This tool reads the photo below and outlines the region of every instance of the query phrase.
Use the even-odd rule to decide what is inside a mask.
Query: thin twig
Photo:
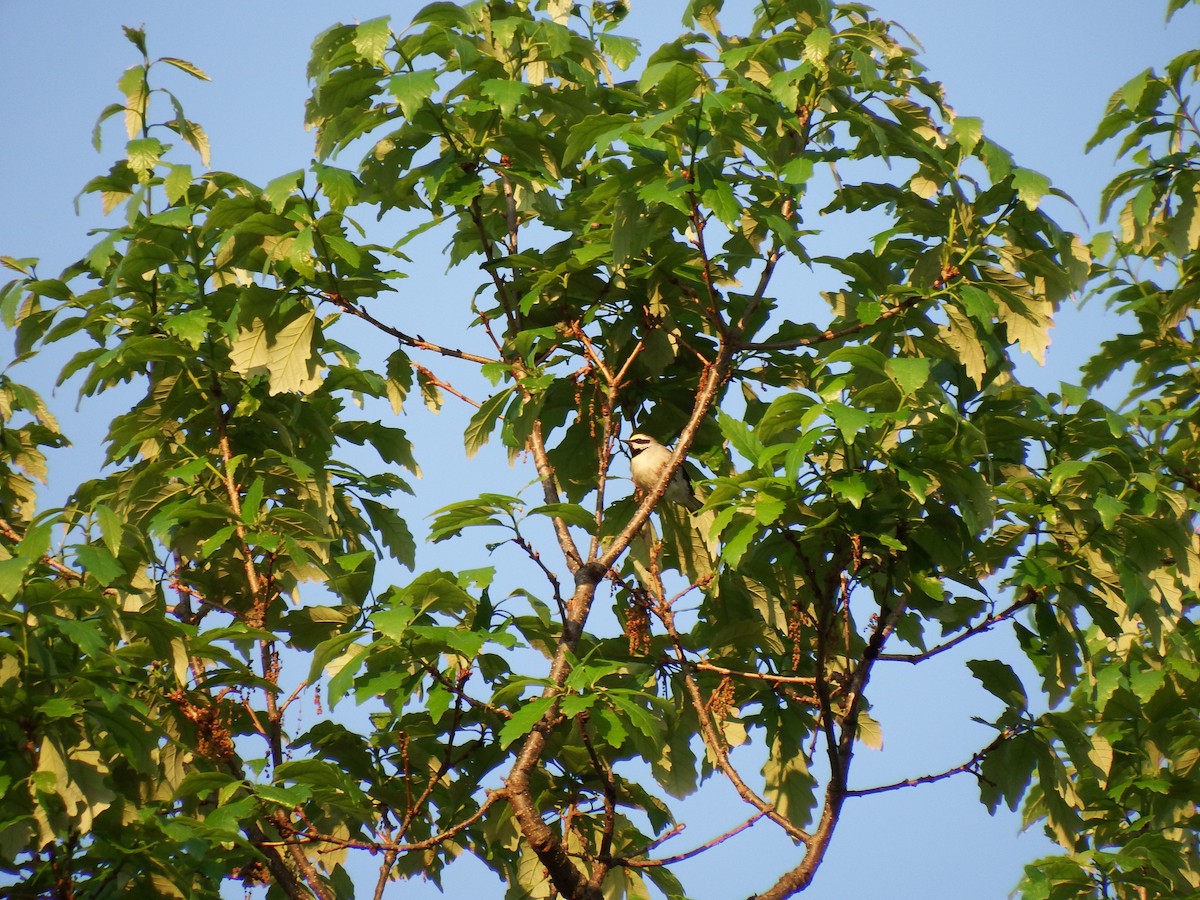
[[[611,866],[612,839],[615,827],[617,793],[611,769],[608,765],[598,754],[588,733],[584,718],[580,716],[577,721],[582,740],[593,767],[602,784],[604,812],[601,841],[596,861],[592,872],[591,883],[596,889],[600,887]]]
[[[85,578],[84,574],[69,567],[54,558],[49,554],[45,554],[41,560],[52,569],[65,577],[82,582]],[[0,534],[15,542],[20,542],[23,538],[6,519],[0,517]]]
[[[669,857],[653,860],[621,859],[618,864],[630,868],[648,868],[672,865],[694,857],[721,844],[745,830],[749,828],[766,815],[764,811],[758,811],[744,822],[704,844],[685,852]]]
[[[674,622],[674,613],[666,603],[659,603],[653,609],[672,641],[677,659],[682,667],[682,675],[687,695],[696,714],[702,738],[716,765],[720,769],[743,800],[783,829],[791,838],[806,845],[812,837],[805,830],[801,829],[777,811],[775,807],[757,794],[742,778],[730,761],[727,747],[716,732],[712,717],[702,697],[698,686],[687,665],[682,641]]]
[[[498,360],[430,342],[418,335],[412,336],[382,322],[366,311],[338,294],[323,292],[321,296],[345,312],[367,322],[377,329],[393,337],[403,345],[474,363],[483,364],[496,363]]]
[[[737,342],[737,349],[741,351],[762,351],[798,349],[808,347],[854,335],[880,322],[898,316],[919,304],[925,297],[913,296],[886,310],[871,323],[860,322],[839,330],[827,330],[816,335],[784,341],[764,342]]]
[[[435,375],[432,371],[425,367],[414,363],[413,368],[422,373],[431,384],[446,391],[461,400],[478,409],[483,405],[480,402],[476,401],[460,392],[447,382]]]
[[[974,636],[987,631],[997,624],[1011,618],[1018,612],[1034,603],[1039,595],[1031,588],[1027,588],[1026,593],[1003,611],[989,616],[979,623],[956,636],[952,639],[920,653],[906,654],[881,654],[877,657],[880,661],[899,662],[906,662],[914,665],[946,651]]]
[[[684,665],[695,669],[713,672],[731,677],[766,681],[779,684],[802,684],[808,686],[815,685],[816,678],[811,676],[792,676],[776,675],[769,673],[750,672],[726,668],[706,661],[701,660],[693,662],[685,662]]]
[[[965,772],[970,772],[978,777],[982,777],[978,767],[988,755],[1006,741],[1022,733],[1024,729],[1006,729],[985,747],[974,753],[968,761],[939,773],[920,776],[888,784],[862,789],[846,790],[846,797],[862,797],[940,781]]]

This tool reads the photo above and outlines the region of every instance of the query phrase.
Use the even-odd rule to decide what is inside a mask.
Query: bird
[[[654,438],[641,432],[630,435],[626,442],[631,454],[630,472],[634,484],[643,491],[650,492],[655,488],[672,455],[671,451]],[[673,474],[664,495],[665,499],[683,506],[693,513],[700,509],[703,503],[693,491],[691,480],[684,467],[680,466]]]

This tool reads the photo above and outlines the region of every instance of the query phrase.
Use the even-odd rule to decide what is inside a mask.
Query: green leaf
[[[841,433],[844,441],[848,444],[853,443],[858,434],[864,431],[870,426],[871,416],[868,412],[847,406],[840,402],[834,401],[826,405],[826,410]]]
[[[869,749],[882,751],[884,744],[881,724],[860,708],[856,725],[856,739]]]
[[[890,377],[895,381],[905,395],[913,394],[927,383],[931,375],[932,361],[926,358],[896,357],[885,362],[885,369]]]
[[[199,124],[181,118],[167,123],[167,126],[176,131],[198,154],[203,165],[207,167],[210,163],[210,144],[207,134]]]
[[[1100,493],[1093,502],[1093,506],[1100,516],[1104,529],[1112,530],[1117,520],[1126,510],[1127,506],[1124,502],[1105,493]]]
[[[156,225],[186,231],[192,226],[194,211],[189,207],[179,207],[171,208],[154,214],[147,220]]]
[[[956,290],[965,310],[970,317],[982,323],[991,323],[995,318],[998,312],[998,305],[991,295],[985,290],[970,284],[961,284],[956,286]]]
[[[967,666],[985,689],[1006,703],[1009,707],[1024,712],[1028,705],[1026,692],[1019,678],[1008,664],[995,660],[969,660]]]
[[[861,507],[863,499],[867,496],[868,488],[864,478],[858,473],[848,475],[840,474],[833,477],[830,481],[830,490],[837,496],[851,503],[856,509]]]
[[[76,546],[74,551],[79,564],[102,585],[106,587],[125,574],[125,569],[116,558],[106,547],[92,545]]]
[[[554,704],[557,698],[552,696],[545,696],[525,701],[514,713],[501,729],[498,736],[500,748],[506,748],[519,739],[530,733]]]
[[[140,138],[131,140],[126,144],[127,161],[130,169],[138,174],[139,178],[147,178],[153,171],[166,148],[156,138]]]
[[[140,29],[127,26],[121,26],[125,36],[139,51],[144,56],[148,55],[145,40],[145,32],[144,28]]]
[[[793,157],[780,170],[781,179],[789,184],[797,186],[804,186],[811,178],[814,171],[814,163],[812,157],[802,155]]]
[[[185,164],[171,164],[170,169],[164,179],[164,189],[168,202],[174,204],[184,199],[191,185],[193,178],[191,167]]]
[[[161,57],[158,62],[166,63],[189,74],[198,79],[205,81],[211,81],[210,77],[202,70],[191,62],[182,59],[171,57]]]
[[[922,173],[918,173],[910,179],[909,186],[910,190],[919,197],[927,200],[936,196],[940,189],[940,184],[935,180]]]
[[[1031,210],[1036,210],[1041,200],[1050,189],[1050,180],[1045,176],[1032,170],[1019,168],[1013,172],[1013,185],[1021,202]]]
[[[416,550],[415,541],[404,519],[392,508],[367,498],[361,498],[361,503],[373,527],[377,531],[384,545],[396,560],[410,569],[414,567]]]
[[[592,534],[596,533],[596,518],[594,513],[588,511],[578,504],[568,503],[555,503],[542,505],[529,510],[528,515],[542,515],[560,519],[569,525],[582,528]]]
[[[987,369],[987,354],[977,332],[970,319],[961,311],[952,305],[947,305],[943,308],[947,318],[947,324],[939,329],[939,337],[958,354],[960,364],[964,367],[966,374],[981,388]]]
[[[817,68],[822,70],[826,68],[825,62],[830,50],[832,41],[832,33],[824,27],[816,27],[805,38],[803,54],[803,58]]]
[[[102,539],[110,554],[114,555],[118,553],[122,543],[123,529],[123,521],[116,511],[104,504],[97,504],[93,510],[96,520],[99,525]]]
[[[321,386],[320,357],[315,354],[313,347],[317,315],[311,310],[303,310],[272,335],[261,319],[254,319],[250,327],[239,329],[230,354],[233,371],[244,376],[267,375],[270,395],[291,392],[309,394]]]
[[[180,314],[171,316],[165,321],[164,326],[167,331],[186,343],[194,350],[198,349],[207,337],[208,329],[213,322],[207,309],[192,309]]]
[[[481,89],[482,94],[497,105],[501,115],[507,118],[514,115],[518,106],[531,91],[530,86],[523,82],[504,79],[490,79],[483,82]]]
[[[265,481],[259,477],[254,480],[246,491],[242,501],[241,519],[244,524],[251,525],[257,520],[261,510],[265,488]]]
[[[277,177],[268,182],[263,191],[263,195],[269,202],[272,210],[276,213],[282,212],[287,202],[303,184],[304,170],[300,169]]]
[[[19,593],[27,573],[32,567],[33,561],[20,556],[9,559],[0,560],[0,596],[10,601],[15,601]]]
[[[139,65],[127,68],[118,82],[118,86],[125,98],[125,122],[127,137],[132,140],[141,133],[145,124],[145,117],[149,96],[149,90],[146,80],[146,70],[144,66]]]
[[[372,64],[381,65],[383,61],[383,55],[388,46],[391,35],[389,24],[390,16],[382,16],[356,25],[353,41],[353,45],[358,54]]]
[[[437,88],[437,72],[433,70],[420,70],[415,72],[405,73],[394,76],[388,81],[388,89],[399,104],[405,117],[409,119],[413,118],[425,102]]]
[[[759,439],[743,420],[732,417],[723,410],[717,410],[717,422],[722,434],[742,457],[751,462],[757,461],[764,449],[763,445]]]
[[[573,165],[582,159],[590,150],[602,155],[613,142],[620,139],[633,123],[628,117],[621,115],[598,114],[585,117],[570,129],[563,155],[564,164]]]
[[[732,226],[740,220],[742,212],[741,206],[728,182],[724,180],[719,180],[709,189],[702,193],[702,201],[711,208],[719,220],[728,226]]]
[[[615,65],[622,71],[626,71],[637,58],[639,45],[637,41],[612,34],[601,34],[598,39],[601,50],[610,57]]]
[[[359,193],[362,185],[355,174],[349,170],[314,162],[313,169],[318,183],[333,210],[340,211],[358,202]]]
[[[951,139],[961,147],[964,155],[970,155],[975,149],[983,135],[983,122],[980,118],[961,116],[956,116],[951,127]]]
[[[1031,298],[1020,308],[1003,303],[998,306],[998,317],[1005,324],[1009,339],[1016,342],[1024,352],[1029,353],[1040,365],[1045,365],[1045,353],[1051,342],[1050,329],[1053,324],[1052,305],[1048,302]]]
[[[772,741],[768,758],[762,769],[765,782],[765,796],[778,812],[793,822],[806,826],[809,822],[814,801],[814,781],[809,771],[805,754],[792,752],[790,741],[785,741],[781,734]]]
[[[472,416],[464,433],[465,448],[468,459],[473,458],[480,448],[487,443],[499,420],[513,389],[508,388],[489,398]]]

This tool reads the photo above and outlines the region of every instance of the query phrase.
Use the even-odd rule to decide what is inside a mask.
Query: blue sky
[[[212,143],[212,165],[261,183],[309,163],[313,141],[303,127],[304,68],[311,39],[330,24],[389,15],[401,26],[420,5],[400,0],[185,3],[169,0],[6,2],[0,38],[0,209],[0,255],[43,257],[43,274],[54,274],[91,244],[85,232],[102,221],[90,199],[77,218],[72,201],[86,180],[106,170],[124,138],[117,118],[106,131],[106,149],[99,155],[90,146],[90,131],[100,109],[120,98],[114,82],[137,58],[120,25],[146,26],[151,56],[179,56],[200,65],[214,80],[208,84],[173,78],[190,117],[204,124]],[[921,42],[930,76],[945,83],[950,103],[962,114],[982,117],[987,134],[1074,197],[1094,227],[1100,187],[1114,174],[1112,147],[1082,153],[1111,93],[1133,75],[1188,48],[1200,30],[1200,9],[1186,10],[1167,28],[1158,0],[877,0],[879,13],[902,24]],[[988,817],[969,775],[934,785],[850,802],[828,858],[807,897],[1002,898],[1013,888],[1025,861],[1051,849],[1037,834],[1019,837],[1016,816]],[[969,717],[993,710],[962,665],[965,655],[948,653],[925,665],[877,670],[872,714],[884,724],[885,752],[861,751],[855,781],[861,787],[945,769],[963,761],[989,738]],[[733,855],[702,857],[679,872],[699,900],[745,895],[765,885],[764,874],[793,866],[797,852],[782,840],[760,844],[758,829],[727,844]],[[1045,385],[1077,379],[1076,367],[1118,323],[1091,305],[1084,314],[1064,310],[1044,371],[1029,375]],[[424,452],[425,486],[446,503],[462,477],[461,412],[450,409],[442,417],[405,425],[441,430],[445,453]],[[641,38],[648,49],[677,32],[682,0],[635,0],[625,32]],[[688,831],[664,849],[674,853],[689,848],[746,816],[740,808],[718,814],[717,802],[688,806]],[[73,395],[61,391],[56,404],[72,437],[103,429],[94,405],[75,412]],[[455,864],[446,883],[450,897],[478,889],[471,864]],[[412,273],[422,292],[445,289],[440,260]],[[1054,200],[1048,208],[1067,228],[1086,230],[1079,211]],[[46,391],[53,374],[45,361],[20,375]],[[1012,643],[999,634],[974,655],[1011,652]],[[393,888],[389,896],[436,896],[432,887]],[[475,463],[507,467],[501,454],[480,454]],[[730,1],[729,29],[749,3]],[[0,367],[11,360],[11,342],[0,342]],[[500,897],[503,889],[492,885],[478,895]]]

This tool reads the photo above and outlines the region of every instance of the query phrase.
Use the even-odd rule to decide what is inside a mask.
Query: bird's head
[[[642,452],[653,447],[661,446],[657,440],[650,436],[640,432],[632,435],[625,441],[630,451],[631,455],[635,457]]]

